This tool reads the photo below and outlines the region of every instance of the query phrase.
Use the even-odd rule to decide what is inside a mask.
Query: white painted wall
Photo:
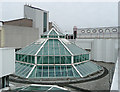
[[[44,12],[46,12],[48,16],[47,17],[47,30],[48,32],[49,24],[49,12],[47,11],[42,10],[38,9],[35,9],[25,5],[24,8],[24,17],[30,19],[34,20],[33,21],[33,27],[38,28],[39,28],[39,37],[42,33],[43,35],[43,24],[44,16]]]
[[[111,92],[113,92],[113,90],[118,90],[118,60],[116,63],[115,70],[112,82],[111,88]],[[120,89],[119,90],[120,92]]]
[[[84,49],[91,49],[90,55],[90,59],[98,61],[111,62],[115,62],[117,60],[118,52],[118,40],[116,39],[78,39],[71,41],[73,42],[80,47]]]
[[[34,22],[35,20],[35,27],[38,28],[39,28],[39,34],[43,34],[43,20],[44,12],[39,10],[32,10],[35,11],[35,17],[34,15],[35,19]]]
[[[118,50],[118,40],[116,39],[95,39],[92,43],[92,48],[91,53],[92,53],[91,57],[92,55],[91,59],[98,61],[113,62],[115,62],[117,60]]]
[[[0,77],[5,76],[11,74],[13,74],[15,71],[15,50],[12,48],[0,48]]]
[[[77,38],[91,38],[89,39],[96,38],[117,38],[118,36],[118,27],[103,27],[99,28],[78,28],[77,33]],[[101,30],[103,32],[98,32]],[[96,30],[96,32],[93,31]],[[89,33],[88,31],[89,29]]]
[[[76,45],[84,49],[91,49],[91,44],[93,40],[94,39],[76,39],[75,42]]]

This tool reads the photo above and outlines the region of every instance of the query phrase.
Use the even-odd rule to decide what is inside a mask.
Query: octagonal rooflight
[[[53,27],[50,31],[46,32],[42,35],[40,39],[35,42],[32,43],[28,46],[27,46],[16,52],[16,75],[26,78],[52,78],[50,79],[57,78],[83,78],[90,75],[102,70],[102,67],[93,63],[89,61],[89,53],[85,50],[77,46],[66,39],[64,34],[58,31],[54,28]]]

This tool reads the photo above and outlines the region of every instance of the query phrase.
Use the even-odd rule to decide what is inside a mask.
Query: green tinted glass
[[[37,56],[37,64],[42,64],[42,59],[43,61],[42,57],[43,58],[42,56]]]

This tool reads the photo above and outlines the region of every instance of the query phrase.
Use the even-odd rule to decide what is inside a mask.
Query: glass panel
[[[26,62],[31,63],[32,63],[32,57],[30,56],[28,56],[28,61]]]
[[[43,55],[43,48],[42,48],[37,55]]]
[[[89,60],[89,54],[86,54],[86,60]]]
[[[60,36],[60,38],[64,38],[64,36]]]
[[[72,67],[74,77],[80,77],[80,76],[77,71],[73,68]]]
[[[15,62],[15,70],[19,67],[20,67],[19,63],[17,62]]]
[[[53,36],[49,36],[49,38],[55,38]]]
[[[79,47],[74,44],[70,43],[72,44],[66,44],[66,45],[71,52],[75,55],[79,55],[84,53],[85,54],[89,53],[85,50]]]
[[[76,63],[76,56],[74,56],[74,63]]]
[[[67,58],[66,62],[67,64],[71,64],[71,56],[66,56]]]
[[[36,77],[41,77],[42,75],[43,69],[42,71],[42,66],[37,66],[36,70],[34,72],[36,73]]]
[[[82,61],[84,61],[84,55],[80,55]]]
[[[55,66],[55,71],[56,77],[60,77],[61,76],[60,67],[61,66]]]
[[[58,36],[54,36],[54,38],[58,38]]]
[[[57,35],[57,33],[53,30],[52,30],[49,35]]]
[[[41,38],[43,38],[45,37],[41,35]]]
[[[48,40],[44,45],[44,46],[39,52],[37,55],[48,55]]]
[[[49,56],[49,64],[54,64],[55,57],[53,56]]]
[[[66,64],[66,60],[65,56],[61,56],[61,64]]]
[[[43,77],[48,77],[48,66],[43,66]]]
[[[54,66],[49,66],[49,77],[54,77]]]
[[[60,51],[58,43],[58,40],[55,39],[54,41],[54,45],[55,55],[60,55]]]
[[[37,56],[37,64],[42,64],[42,56]]]
[[[85,61],[85,55],[84,54],[82,55],[83,61]]]
[[[71,55],[64,47],[60,42],[58,39],[49,39],[44,46],[40,51],[38,54],[39,55]],[[43,52],[43,53],[42,54],[42,52]]]
[[[33,66],[33,65],[26,64],[25,66],[27,67],[22,71],[18,74],[23,77],[27,77],[27,76],[31,70]]]
[[[43,56],[43,64],[48,64],[48,56]]]
[[[19,54],[16,54],[16,60],[19,61]]]
[[[22,63],[15,63],[17,64],[16,67],[15,72],[18,72],[21,67],[22,67]]]
[[[26,64],[21,64],[21,66],[16,72],[17,76],[18,75],[23,71],[26,69]]]
[[[96,72],[102,69],[101,68],[101,67],[91,62],[87,62],[83,63],[80,64],[76,65],[75,65],[77,69],[82,75],[84,77]]]
[[[55,64],[60,64],[60,56],[55,56]]]
[[[36,44],[34,43],[30,45],[24,48],[23,48],[15,53],[20,54],[18,53],[22,54],[26,54],[33,55],[36,53],[43,43],[39,44]]]
[[[62,76],[66,77],[67,75],[67,73],[66,66],[61,66],[61,68]]]
[[[44,38],[47,38],[47,35],[45,35]]]
[[[60,43],[59,43],[60,55],[66,55],[65,50],[66,50],[62,44]]]
[[[68,76],[73,76],[72,66],[67,66],[68,74]]]
[[[21,61],[22,56],[23,55],[19,54],[19,61]]]
[[[27,62],[27,55],[23,55],[26,56],[24,58],[24,62]]]
[[[48,41],[47,41],[43,48],[43,55],[48,55]]]
[[[32,56],[32,63],[35,64],[35,56]]]
[[[54,52],[53,41],[52,39],[49,39],[49,44],[48,42],[49,46],[49,55],[54,55]]]
[[[33,71],[29,77],[30,78],[35,78],[48,77],[52,77],[50,78],[57,77],[80,77],[78,73],[76,71],[71,65],[67,66],[53,66],[49,65],[51,66],[36,66]],[[33,67],[33,65],[26,64],[28,65],[24,64],[20,64],[22,67],[18,69],[17,74],[18,75],[25,77],[26,77]],[[85,73],[86,69],[81,69],[83,70],[82,71],[84,70],[84,73],[83,72],[80,74],[86,74]],[[79,70],[82,68],[80,68],[78,68],[80,67],[76,65],[75,67]],[[87,67],[87,66],[88,65],[84,66]],[[83,68],[85,67],[81,67]],[[93,72],[93,69],[92,70]]]
[[[80,54],[79,58],[80,56],[80,62],[82,62],[82,56]]]
[[[80,62],[80,56],[74,56],[74,63]]]
[[[47,86],[31,86],[23,88],[20,92],[45,92],[51,87]],[[18,90],[17,92],[19,92]]]

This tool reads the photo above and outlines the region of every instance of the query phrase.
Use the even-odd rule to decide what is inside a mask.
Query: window
[[[85,33],[85,30],[80,31],[83,33]]]
[[[95,33],[98,31],[95,29],[93,29],[92,32]]]
[[[104,31],[101,29],[99,29],[99,33],[102,33]]]
[[[117,29],[115,28],[112,29],[113,32],[117,32]]]
[[[111,31],[108,29],[105,30],[106,34],[107,33]]]
[[[43,28],[43,32],[46,32],[47,30],[47,14],[48,13],[44,12],[44,19],[43,24],[44,24]]]
[[[87,32],[88,33],[90,33],[92,31],[88,29]]]

